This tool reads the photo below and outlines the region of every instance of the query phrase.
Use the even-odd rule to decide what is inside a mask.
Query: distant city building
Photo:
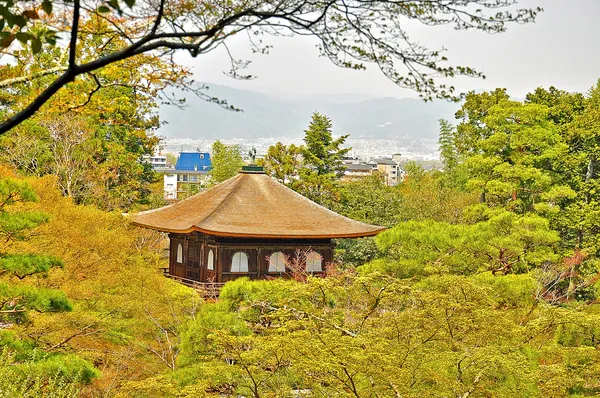
[[[348,157],[343,157],[342,160],[345,165],[356,164],[360,164],[360,160],[356,157],[352,156],[346,156]]]
[[[397,161],[400,155],[394,155],[395,159],[391,158],[376,158],[367,163],[351,162],[343,164],[346,168],[343,179],[351,179],[365,177],[371,175],[376,174],[382,177],[386,185],[394,186],[403,181],[404,177],[404,171]]]
[[[174,169],[170,169],[156,170],[164,172],[164,191],[165,199],[180,199],[196,193],[200,191],[203,185],[207,184],[209,177],[209,173],[212,168],[210,154],[205,152],[181,152]]]
[[[386,184],[390,186],[394,186],[403,181],[404,175],[404,171],[400,165],[396,161],[391,158],[377,158],[371,160],[368,164],[372,165],[375,170],[383,177]],[[399,155],[397,156],[398,160],[399,160]]]
[[[345,165],[346,169],[344,173],[343,179],[350,179],[363,177],[368,176],[373,174],[376,169],[373,165],[356,163],[349,163]]]
[[[162,155],[159,149],[157,149],[154,153],[153,155],[143,155],[142,158],[143,161],[150,164],[153,169],[155,170],[159,169],[164,168],[167,166],[167,157]]]

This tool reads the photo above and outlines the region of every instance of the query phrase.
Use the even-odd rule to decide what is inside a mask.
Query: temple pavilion
[[[170,240],[169,275],[199,282],[223,283],[241,276],[257,279],[284,274],[291,258],[301,251],[306,272],[322,273],[326,264],[332,261],[335,238],[356,238],[376,235],[385,228],[356,221],[329,210],[313,202],[266,175],[260,166],[245,166],[238,175],[194,196],[171,205],[133,215],[131,220],[135,225],[168,233]]]

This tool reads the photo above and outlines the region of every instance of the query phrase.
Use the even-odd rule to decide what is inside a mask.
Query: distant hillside
[[[426,103],[420,100],[408,98],[404,99],[390,98],[363,99],[356,95],[323,96],[325,97],[271,95],[211,84],[207,94],[226,100],[232,105],[243,110],[243,112],[234,112],[225,110],[214,104],[208,103],[191,94],[186,95],[188,107],[183,110],[173,106],[163,106],[160,110],[161,120],[168,122],[158,132],[168,138],[219,139],[269,137],[301,137],[310,120],[311,115],[315,110],[332,118],[335,134],[350,134],[353,139],[396,139],[408,137],[413,139],[436,138],[438,134],[438,119],[443,118],[452,120],[454,113],[458,108],[457,104],[440,101]]]

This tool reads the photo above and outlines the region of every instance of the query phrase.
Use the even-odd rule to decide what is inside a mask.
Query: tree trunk
[[[586,174],[585,181],[588,182],[594,177],[595,169],[596,156],[592,154],[589,160]]]

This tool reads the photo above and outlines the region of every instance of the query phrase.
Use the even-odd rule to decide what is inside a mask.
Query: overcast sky
[[[600,77],[600,53],[598,43],[600,39],[600,0],[520,0],[519,4],[526,7],[541,6],[545,11],[539,15],[536,23],[524,25],[509,25],[507,33],[492,35],[474,31],[457,32],[442,28],[417,27],[409,31],[411,38],[427,45],[447,48],[447,55],[454,64],[468,65],[485,73],[487,79],[460,79],[453,82],[460,91],[506,87],[512,96],[522,97],[536,87],[553,85],[564,90],[586,92]],[[274,46],[269,55],[253,55],[249,53],[247,44],[241,37],[229,42],[230,49],[237,58],[251,59],[252,63],[247,72],[259,77],[251,81],[237,81],[224,75],[223,71],[229,69],[229,62],[224,52],[218,50],[194,59],[181,57],[180,61],[192,67],[197,80],[268,93],[317,95],[322,94],[344,94],[349,93],[380,97],[387,96],[401,97],[416,96],[412,92],[398,87],[384,77],[372,66],[366,71],[356,71],[344,70],[334,66],[329,60],[318,56],[314,40],[304,37],[268,39]]]

